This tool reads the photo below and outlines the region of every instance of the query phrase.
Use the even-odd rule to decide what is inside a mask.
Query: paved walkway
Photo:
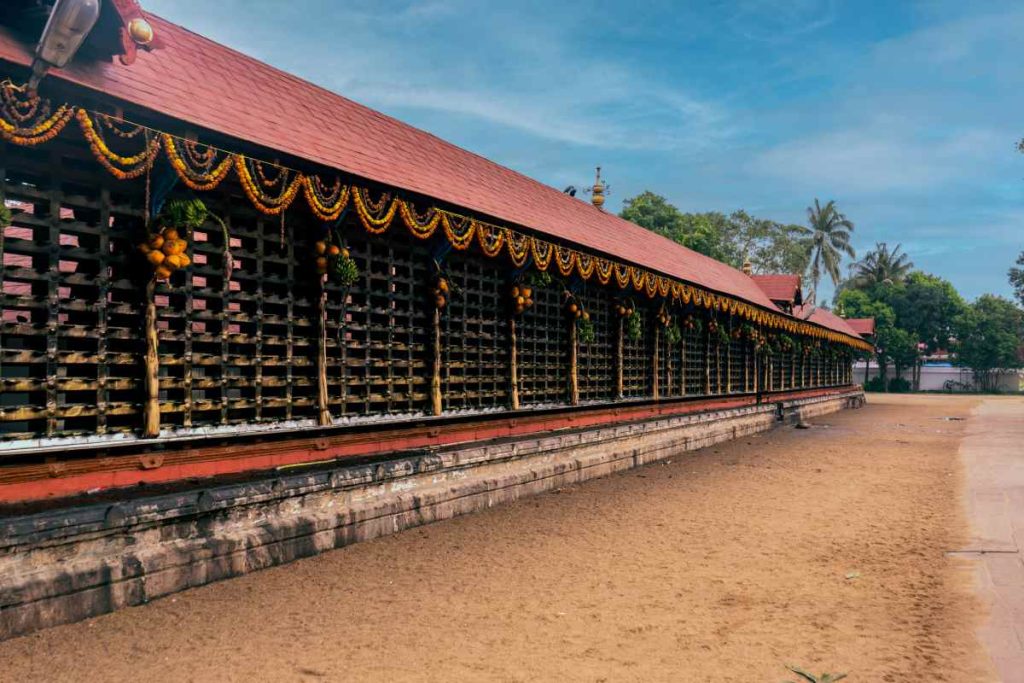
[[[979,635],[1004,683],[1024,683],[1024,527],[1024,400],[1017,398],[990,398],[980,403],[973,412],[960,448],[960,454],[967,469],[967,503],[971,529],[971,539],[966,547],[957,552],[975,561],[979,595],[989,608],[989,618],[980,628]]]

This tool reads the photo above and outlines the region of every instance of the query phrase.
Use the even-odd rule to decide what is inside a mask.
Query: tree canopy
[[[1012,267],[1008,271],[1008,276],[1010,283],[1014,290],[1014,295],[1021,304],[1024,305],[1024,268]],[[1024,266],[1024,251],[1022,251],[1016,261],[1016,266]]]
[[[1024,336],[1024,313],[1009,300],[994,295],[986,294],[964,310],[956,321],[958,344],[957,352],[961,363],[972,368],[982,387],[986,389],[991,388],[993,370],[1022,367],[1022,360],[1020,355],[1021,341]]]
[[[898,244],[891,251],[886,242],[875,244],[875,249],[871,250],[860,260],[853,264],[853,274],[851,280],[859,287],[869,287],[885,282],[896,283],[901,282],[913,268],[913,264],[905,253],[900,253],[902,245]]]
[[[729,215],[718,212],[684,213],[661,196],[649,191],[644,192],[624,201],[620,216],[696,251],[738,268],[748,259],[755,273],[803,273],[807,266],[810,250],[810,231],[803,226],[783,224],[775,221],[755,217],[740,209]]]

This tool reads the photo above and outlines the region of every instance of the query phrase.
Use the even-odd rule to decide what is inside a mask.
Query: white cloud
[[[880,120],[858,127],[799,138],[782,143],[757,154],[748,165],[748,170],[756,175],[770,177],[811,191],[854,194],[936,191],[945,186],[961,182],[971,183],[978,167],[1005,145],[1007,137],[991,130],[975,129],[951,131],[938,139],[921,137],[911,125],[892,125]]]

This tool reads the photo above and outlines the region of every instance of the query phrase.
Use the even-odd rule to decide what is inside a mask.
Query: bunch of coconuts
[[[669,327],[671,323],[671,317],[667,311],[663,307],[659,313],[657,318],[660,323],[665,327]]]
[[[316,255],[316,266],[318,274],[322,275],[327,273],[331,258],[340,258],[345,259],[349,258],[349,252],[335,244],[330,244],[322,240],[315,243],[314,248]]]
[[[515,314],[520,315],[526,310],[533,306],[534,302],[532,298],[532,287],[525,285],[513,285],[510,290],[510,293]]]
[[[138,245],[139,250],[145,255],[148,261],[154,267],[154,277],[158,280],[168,280],[173,272],[190,264],[191,260],[185,252],[187,248],[187,241],[180,238],[178,230],[173,227],[165,227],[161,231],[150,236],[148,240]]]
[[[621,303],[617,305],[616,310],[618,314],[623,317],[627,317],[632,315],[635,310],[632,303],[625,304]]]
[[[434,297],[434,302],[437,309],[444,309],[447,304],[447,300],[450,289],[447,279],[442,276],[438,276],[432,289],[432,294]]]
[[[590,320],[590,316],[588,312],[583,309],[573,298],[570,298],[567,303],[566,309],[570,318],[580,319],[588,321]]]

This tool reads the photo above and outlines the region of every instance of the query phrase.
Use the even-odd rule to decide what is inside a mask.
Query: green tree
[[[666,237],[698,252],[719,260],[728,262],[730,255],[725,244],[727,218],[721,213],[685,214],[661,196],[649,191],[624,201],[620,216],[625,219]]]
[[[997,370],[1018,368],[1022,366],[1020,351],[1024,338],[1024,313],[1010,301],[998,296],[987,294],[981,296],[957,318],[957,359],[959,364],[971,368],[978,386],[984,390],[991,390],[994,386]]]
[[[684,213],[661,196],[648,190],[624,201],[620,216],[696,251],[738,268],[749,258],[756,273],[802,273],[806,269],[810,252],[810,230],[802,226],[789,225],[754,217],[741,209],[727,216],[721,212]]]
[[[803,226],[782,224],[775,221],[753,217],[743,210],[738,210],[729,215],[726,237],[731,264],[739,268],[748,258],[755,273],[803,273],[806,269],[810,254],[810,230]]]
[[[886,282],[893,283],[901,282],[913,268],[913,264],[905,253],[901,253],[901,245],[897,244],[895,248],[890,250],[887,243],[883,242],[875,244],[875,249],[869,252],[859,261],[854,264],[852,277],[850,285],[856,287],[869,287]]]
[[[840,281],[840,264],[844,254],[855,259],[855,252],[850,242],[851,233],[854,229],[854,224],[844,215],[838,211],[832,199],[822,207],[816,197],[813,207],[807,207],[808,218],[811,234],[811,255],[809,267],[809,276],[811,283],[811,289],[807,299],[811,304],[815,302],[822,273],[827,274],[836,286]]]
[[[890,348],[899,347],[901,339],[896,336],[896,314],[887,303],[873,298],[866,291],[858,289],[847,289],[838,293],[835,308],[848,318],[873,318],[875,322],[875,351],[874,356],[879,369],[879,375],[882,379],[882,386],[886,387],[887,368],[891,357],[887,352]],[[865,383],[867,382],[868,368],[865,367]]]
[[[1008,277],[1011,285],[1014,289],[1015,296],[1020,303],[1024,306],[1024,268],[1011,267],[1008,272]],[[1024,252],[1023,250],[1016,260],[1016,266],[1024,266]]]

